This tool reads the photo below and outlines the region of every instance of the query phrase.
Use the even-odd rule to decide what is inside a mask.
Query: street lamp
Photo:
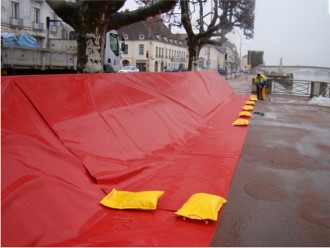
[[[241,57],[242,43],[242,37],[240,33],[235,29],[233,27],[233,34],[235,34],[235,30],[237,34],[238,32],[240,39],[240,51],[239,55],[240,61],[240,66],[239,67],[241,71],[242,68],[242,64],[241,66],[242,63],[241,62],[242,58]]]
[[[249,45],[245,43],[242,43],[242,45],[246,45],[248,48],[248,49],[247,53],[248,51],[247,55],[248,59],[247,57],[247,64],[251,63],[250,62],[250,57],[249,59],[250,54],[249,51],[251,50]]]
[[[49,34],[50,22],[63,22],[60,20],[51,20],[50,17],[46,17],[46,30],[47,28],[46,37],[46,48],[49,49]]]

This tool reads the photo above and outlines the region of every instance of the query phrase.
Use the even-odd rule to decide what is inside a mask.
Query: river
[[[304,95],[317,95],[321,94],[329,98],[330,77],[330,73],[324,70],[318,69],[299,69],[292,72],[294,77],[293,84],[287,84],[273,81],[272,88],[272,92],[275,93],[283,94]],[[325,89],[321,88],[321,84],[316,82],[325,82],[328,84]],[[313,88],[313,93],[311,92]]]
[[[324,71],[326,70],[316,69],[299,69],[293,72],[294,76],[294,79],[298,80],[317,81],[330,83],[330,72]]]

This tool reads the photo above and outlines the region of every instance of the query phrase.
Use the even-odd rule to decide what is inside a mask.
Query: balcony
[[[23,27],[23,19],[19,18],[10,17],[10,25],[18,27]]]
[[[36,30],[43,30],[44,28],[44,23],[36,22],[32,22],[32,28]]]

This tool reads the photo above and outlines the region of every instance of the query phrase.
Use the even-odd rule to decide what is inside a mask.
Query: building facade
[[[159,17],[151,17],[146,20],[129,25],[119,29],[118,33],[124,37],[125,41],[125,50],[122,56],[122,65],[133,65],[140,69],[140,71],[148,71],[152,72],[163,71],[168,67],[172,67],[183,70],[187,67],[187,47],[184,40],[178,39],[175,35],[171,33],[170,29],[166,27]]]
[[[160,18],[149,18],[145,21],[143,21],[129,25],[118,30],[118,33],[124,37],[126,45],[126,49],[122,57],[122,61],[123,65],[133,65],[137,67],[142,71],[148,71],[152,72],[157,71],[163,71],[168,67],[172,67],[182,71],[188,67],[188,51],[186,43],[186,39],[187,35],[183,34],[173,34],[170,28],[166,27]],[[235,45],[231,43],[225,43],[223,47],[212,45],[206,45],[201,49],[198,64],[198,69],[213,69],[226,68],[229,75],[237,72],[238,56]]]
[[[198,64],[199,67],[205,69],[217,69],[224,66],[225,57],[225,53],[221,50],[219,46],[217,46],[208,44],[204,46],[203,46],[200,52],[200,54]]]
[[[223,67],[226,71],[226,73],[228,76],[228,78],[236,77],[239,72],[240,59],[235,44],[232,43],[228,41],[221,46],[221,49],[225,55],[225,57],[223,63]]]

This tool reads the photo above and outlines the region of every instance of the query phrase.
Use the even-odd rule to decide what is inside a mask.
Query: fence
[[[278,94],[289,95],[308,96],[312,97],[317,96],[330,97],[329,93],[330,91],[330,84],[325,82],[312,81],[306,80],[302,80],[280,79],[275,80],[270,78],[269,80],[268,78],[267,94]],[[256,87],[252,82],[252,92],[255,93],[256,91]]]
[[[273,81],[271,92],[275,94],[280,94],[295,95],[308,96],[311,94],[312,82],[300,80],[294,80],[296,81],[288,80],[279,80],[277,81]]]

